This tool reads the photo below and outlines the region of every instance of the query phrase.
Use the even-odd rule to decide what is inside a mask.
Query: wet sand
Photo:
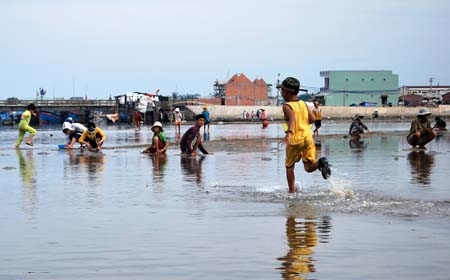
[[[3,130],[0,145],[0,173],[2,180],[0,188],[0,279],[322,279],[447,279],[450,269],[448,258],[450,230],[450,192],[445,174],[449,174],[450,135],[443,135],[430,144],[425,152],[412,151],[404,141],[407,124],[369,124],[373,133],[365,134],[359,146],[351,146],[345,135],[347,124],[325,122],[317,153],[328,157],[333,166],[331,180],[323,180],[319,173],[306,174],[300,165],[296,167],[298,193],[287,193],[284,164],[284,146],[277,141],[284,135],[277,125],[263,131],[258,125],[213,125],[205,146],[214,155],[192,158],[180,157],[177,145],[177,137],[170,126],[165,129],[172,144],[166,157],[155,157],[140,153],[152,136],[148,127],[136,134],[132,129],[107,127],[108,140],[102,153],[57,150],[57,146],[63,139],[56,128],[40,129],[34,146],[15,151],[10,147],[16,136],[16,130]]]

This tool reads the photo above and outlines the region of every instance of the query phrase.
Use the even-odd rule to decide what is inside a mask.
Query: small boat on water
[[[74,113],[70,112],[54,113],[55,112],[45,111],[40,111],[39,114],[39,125],[57,125],[62,124],[67,117],[71,117],[73,120],[77,121],[78,119],[78,115]]]
[[[9,112],[0,112],[0,125],[5,126],[12,126],[19,123],[20,121],[20,117],[22,112],[17,112],[15,111],[11,113]]]
[[[51,125],[62,124],[63,122],[63,120],[60,114],[55,113],[46,111],[40,111],[39,114],[39,124],[42,125]]]

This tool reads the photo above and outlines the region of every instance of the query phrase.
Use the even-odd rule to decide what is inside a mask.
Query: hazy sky
[[[399,75],[399,85],[429,85],[429,77],[441,85],[450,85],[450,1],[446,0],[307,0],[231,0],[225,1],[195,0],[1,0],[0,5],[0,70],[1,100],[13,96],[25,99],[34,99],[36,90],[41,87],[47,90],[49,98],[84,96],[101,99],[131,91],[154,92],[159,88],[162,95],[169,95],[173,92],[207,94],[213,92],[214,80],[224,80],[236,73],[245,73],[250,79],[263,78],[269,83],[276,83],[277,73],[283,77],[294,76],[300,79],[302,85],[320,88],[324,84],[319,72],[323,70],[390,70]]]

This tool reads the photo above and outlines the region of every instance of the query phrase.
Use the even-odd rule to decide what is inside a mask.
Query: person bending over
[[[89,150],[90,151],[101,151],[101,147],[106,139],[106,135],[103,131],[103,130],[95,126],[97,125],[93,122],[89,122],[87,126],[87,130],[82,134],[78,141],[79,141],[80,144],[85,144]]]
[[[202,144],[202,136],[200,132],[201,127],[204,125],[205,121],[204,116],[201,114],[195,116],[195,121],[194,125],[187,130],[183,135],[180,142],[180,149],[182,154],[186,154],[194,156],[197,155],[197,148],[204,154],[208,154],[208,153]]]
[[[407,136],[407,142],[414,148],[418,147],[420,149],[425,149],[425,145],[432,141],[436,136],[436,132],[432,129],[429,117],[431,114],[427,108],[420,108],[416,119],[412,121],[409,133]]]

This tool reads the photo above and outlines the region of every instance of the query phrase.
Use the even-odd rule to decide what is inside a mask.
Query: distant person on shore
[[[349,129],[349,134],[352,138],[354,140],[358,140],[361,138],[361,134],[363,134],[366,129],[367,133],[369,130],[367,126],[362,122],[362,119],[365,117],[358,114],[357,113],[354,117]]]
[[[211,122],[210,118],[210,114],[208,110],[207,111],[207,107],[204,107],[203,110],[202,114],[204,117],[205,121],[204,128],[204,132],[205,132],[209,133],[210,123]]]
[[[101,147],[106,139],[106,135],[103,131],[103,130],[95,126],[97,125],[93,122],[89,122],[87,126],[87,130],[82,134],[78,141],[79,141],[80,144],[85,144],[87,147],[89,151],[101,151]]]
[[[319,102],[320,101],[316,100],[314,102],[314,107],[312,110],[313,113],[315,117],[314,125],[315,127],[314,131],[314,135],[319,135],[319,130],[321,126],[322,112],[322,108],[321,110]]]
[[[202,144],[202,136],[200,132],[201,127],[204,125],[205,121],[204,116],[201,114],[195,116],[195,121],[194,125],[185,132],[182,137],[180,143],[180,149],[182,154],[185,154],[195,156],[197,155],[197,148],[204,154],[208,154],[208,153]]]
[[[142,116],[140,112],[136,109],[133,114],[133,119],[135,130],[137,131],[141,130],[141,126]]]
[[[144,153],[157,154],[165,154],[168,147],[169,147],[169,143],[168,142],[162,126],[161,122],[157,121],[153,125],[151,129],[153,132],[152,140],[152,144],[146,149],[142,152]]]
[[[426,108],[420,108],[416,119],[412,121],[409,133],[407,136],[407,142],[411,145],[413,149],[417,147],[419,149],[425,149],[425,145],[432,141],[436,136],[436,132],[432,129],[429,117],[432,113]]]
[[[445,131],[447,130],[446,126],[446,122],[438,116],[436,116],[435,119],[435,123],[433,127],[433,129],[436,129],[438,131]]]
[[[30,133],[26,140],[25,143],[27,145],[32,146],[34,145],[32,141],[33,138],[37,133],[36,129],[35,129],[29,125],[32,116],[36,116],[36,108],[34,103],[29,103],[31,104],[27,105],[27,109],[22,113],[20,123],[19,121],[18,130],[19,132],[18,137],[15,144],[15,148],[18,149],[23,140],[26,133]]]
[[[260,110],[261,114],[260,112],[260,117],[262,125],[262,128],[267,128],[269,123],[268,119],[267,118],[267,114],[264,108],[261,108]]]
[[[175,108],[174,115],[175,128],[175,132],[179,134],[181,133],[181,125],[183,117],[182,113],[181,113],[179,108]]]
[[[372,118],[375,120],[377,120],[379,118],[379,114],[377,110],[375,110],[372,114]]]
[[[63,124],[62,128],[62,132],[69,137],[69,141],[64,148],[69,149],[73,149],[75,143],[77,143],[81,136],[87,129],[85,126],[80,123],[78,123],[74,122],[72,118],[68,117]],[[80,147],[82,147],[82,145],[80,142]]]
[[[305,171],[312,172],[316,170],[320,170],[324,179],[326,179],[332,174],[327,159],[323,157],[316,161],[316,150],[311,129],[311,125],[316,120],[312,111],[305,102],[298,99],[298,95],[300,88],[300,83],[296,78],[290,77],[284,79],[280,87],[281,93],[286,102],[283,105],[284,117],[287,123],[287,127],[286,134],[283,140],[286,144],[286,161],[285,159],[286,174],[289,190],[291,193],[295,192],[295,175],[294,171],[295,163],[302,159]]]

